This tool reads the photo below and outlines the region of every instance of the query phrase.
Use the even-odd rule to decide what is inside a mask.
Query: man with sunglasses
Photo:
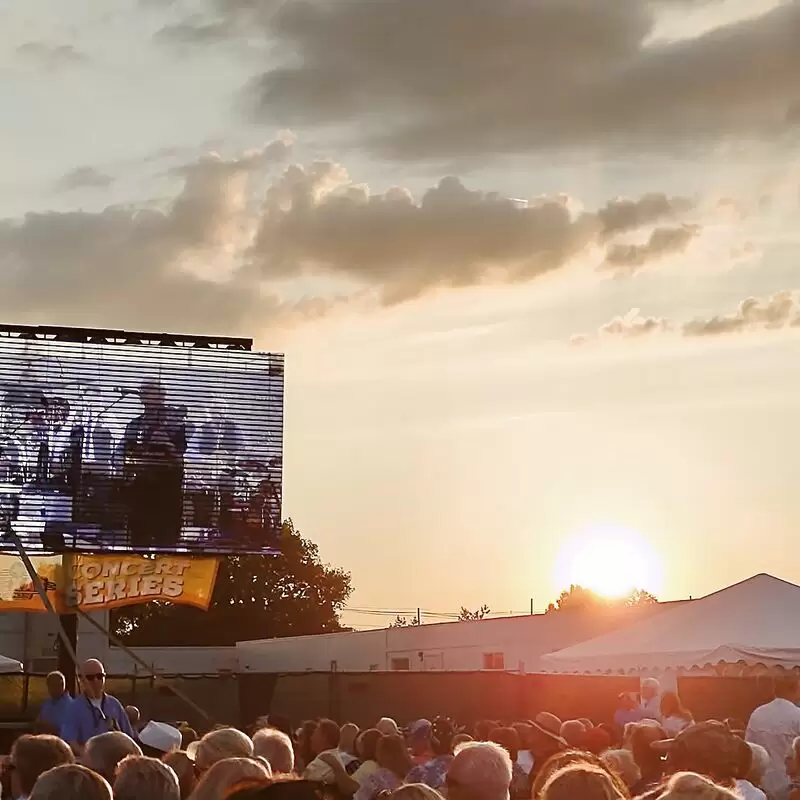
[[[76,755],[81,755],[88,740],[97,735],[111,731],[121,731],[130,737],[136,738],[123,705],[113,696],[106,694],[105,689],[106,673],[103,665],[98,659],[90,659],[83,664],[81,681],[82,692],[73,702],[63,723],[61,733],[62,737],[72,748]]]

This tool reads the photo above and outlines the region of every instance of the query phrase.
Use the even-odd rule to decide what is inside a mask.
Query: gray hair
[[[771,763],[771,758],[768,752],[762,745],[747,742],[752,754],[752,763],[750,773],[759,782],[769,768]],[[795,740],[797,743],[799,740]]]
[[[254,754],[265,758],[270,765],[273,773],[286,774],[292,773],[294,769],[294,752],[291,740],[284,732],[268,728],[264,728],[256,732],[253,737]]]
[[[150,800],[180,800],[181,796],[178,779],[173,769],[157,759],[141,756],[128,756],[120,762],[114,787],[114,800],[139,800],[144,797]]]
[[[30,795],[29,800],[113,800],[112,790],[109,784],[105,779],[88,768],[73,764],[57,766],[42,774],[37,781]]]
[[[120,731],[110,731],[93,737],[87,741],[85,752],[85,764],[110,782],[114,781],[117,766],[126,756],[133,755],[142,756],[142,751],[138,744],[126,734]]]
[[[485,800],[508,800],[510,786],[512,779],[512,764],[508,752],[497,744],[489,742],[467,742],[459,747],[448,771],[448,778],[473,795]]]
[[[200,768],[208,769],[221,760],[232,758],[251,758],[253,754],[253,742],[247,735],[235,728],[220,728],[209,732],[198,743],[195,752],[195,761]]]
[[[629,789],[633,788],[641,779],[641,771],[635,760],[632,752],[627,749],[606,750],[600,757],[603,763],[620,777]]]

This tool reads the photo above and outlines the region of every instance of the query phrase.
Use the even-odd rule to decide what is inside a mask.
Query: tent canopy
[[[19,661],[0,655],[0,674],[18,673],[23,671],[23,666]]]
[[[541,669],[546,672],[573,673],[621,673],[704,667],[718,662],[792,666],[800,664],[800,587],[767,574],[760,574],[697,600],[682,604],[632,626],[541,656]]]

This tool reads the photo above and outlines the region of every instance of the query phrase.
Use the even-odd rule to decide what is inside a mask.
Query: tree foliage
[[[389,626],[391,628],[406,627],[417,626],[421,624],[419,619],[415,616],[410,618],[398,615],[395,619]]]
[[[484,619],[491,613],[489,607],[485,604],[473,611],[470,610],[463,606],[461,607],[458,619],[461,621],[476,621]]]
[[[578,585],[571,585],[569,589],[562,591],[556,601],[548,605],[546,613],[551,613],[564,610],[583,609],[588,610],[595,609],[621,607],[636,607],[649,605],[659,602],[655,596],[644,590],[638,589],[621,598],[606,598],[591,590]]]
[[[123,608],[112,612],[111,629],[129,646],[229,646],[242,640],[318,634],[343,630],[338,617],[352,591],[350,574],[322,562],[316,545],[300,535],[290,520],[284,523],[280,556],[236,555],[221,559],[209,611],[157,602]]]

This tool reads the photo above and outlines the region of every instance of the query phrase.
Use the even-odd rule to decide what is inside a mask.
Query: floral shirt
[[[413,768],[409,773],[405,782],[411,784],[418,783],[424,784],[439,791],[445,784],[446,775],[453,760],[453,755],[445,755],[436,757],[425,764]]]
[[[402,785],[402,780],[392,771],[384,768],[380,768],[369,776],[362,784],[354,796],[354,800],[373,800],[381,791],[392,791]]]

